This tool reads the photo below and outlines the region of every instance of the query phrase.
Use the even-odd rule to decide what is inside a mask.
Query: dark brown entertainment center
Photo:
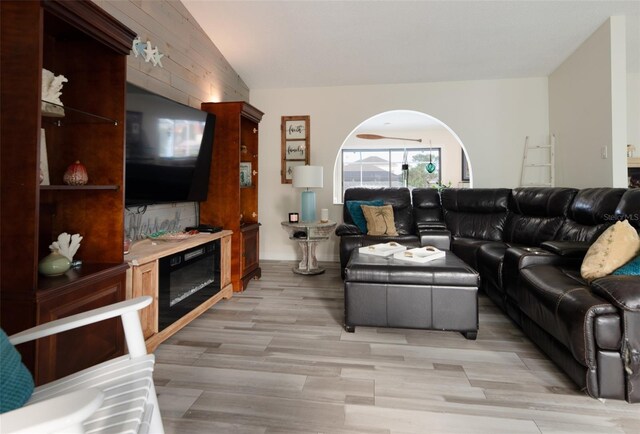
[[[125,95],[127,59],[135,34],[91,1],[38,0],[0,2],[1,20],[1,174],[2,213],[0,217],[2,270],[0,277],[1,326],[9,335],[45,322],[114,303],[136,294],[137,289],[155,293],[157,268],[151,266],[156,259],[130,270],[123,252],[124,229]],[[216,114],[215,152],[209,187],[209,201],[201,203],[200,222],[223,227],[225,231],[216,235],[221,238],[221,291],[163,331],[158,330],[157,313],[150,307],[143,314],[149,346],[153,347],[217,301],[245,288],[249,279],[260,277],[258,205],[258,124],[264,114],[245,102],[203,104],[203,110]],[[109,320],[76,331],[64,333],[18,347],[37,384],[46,383],[124,353],[123,331],[117,320]],[[83,264],[55,278],[38,275],[38,262],[49,253],[49,246],[62,231],[84,236],[76,257]],[[41,86],[42,68],[69,79],[63,88],[64,117],[52,118],[42,112]],[[65,185],[62,180],[66,167],[79,159],[89,171],[89,184],[80,186]],[[40,185],[41,128],[46,139],[50,185]],[[241,163],[250,169],[250,181],[240,186],[239,173]]]
[[[125,298],[125,275],[127,267],[123,255],[124,221],[123,175],[124,171],[124,93],[126,74],[126,60],[135,34],[92,2],[50,1],[5,1],[1,2],[1,143],[1,192],[2,196],[1,239],[2,268],[0,297],[3,329],[9,334],[55,319],[120,301]],[[121,328],[116,320],[109,320],[80,330],[61,334],[19,347],[38,384],[45,383],[122,353],[124,345]],[[38,275],[38,261],[49,253],[49,246],[61,232],[80,233],[84,236],[77,257],[83,261],[82,266],[56,278]],[[40,101],[42,67],[69,79],[63,88],[64,118],[53,118],[43,115]],[[81,186],[64,186],[62,179],[66,166],[79,159],[89,171],[89,184]],[[45,133],[51,185],[39,185],[40,137],[42,127]]]

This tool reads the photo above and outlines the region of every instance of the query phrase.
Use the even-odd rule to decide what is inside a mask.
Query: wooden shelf
[[[39,275],[38,288],[39,293],[49,292],[56,290],[64,290],[85,281],[99,277],[104,274],[110,274],[114,272],[125,272],[127,267],[127,263],[115,264],[84,263],[76,268],[72,268],[67,271],[63,275],[50,277]]]
[[[116,191],[120,189],[120,185],[83,185],[79,186],[65,185],[40,185],[40,190],[47,190],[51,191],[62,190],[78,191],[95,190],[111,190]]]
[[[132,244],[130,249],[130,253],[124,257],[132,266],[149,262],[205,243],[211,241],[232,235],[232,231],[224,230],[223,231],[211,234],[207,233],[200,233],[188,239],[179,242],[161,241],[156,241],[148,239],[137,241]]]
[[[68,124],[111,124],[115,126],[119,124],[118,120],[113,119],[86,111],[68,106],[64,106],[46,101],[41,101],[41,104],[46,104],[61,109],[64,113],[63,115],[59,115],[54,112],[42,112],[43,122],[60,126]]]
[[[629,168],[640,168],[640,157],[631,157],[627,158],[627,164]]]

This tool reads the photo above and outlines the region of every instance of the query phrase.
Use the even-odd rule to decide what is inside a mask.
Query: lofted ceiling
[[[628,1],[382,1],[364,0],[342,1],[225,1],[181,0],[250,89],[410,83],[441,81],[514,78],[548,76],[556,68],[610,16],[622,15],[627,17],[627,70],[640,73],[640,0]]]

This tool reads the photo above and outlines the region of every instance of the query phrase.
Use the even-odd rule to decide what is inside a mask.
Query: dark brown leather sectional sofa
[[[465,189],[445,189],[440,195],[435,189],[415,189],[395,188],[373,189],[355,188],[345,191],[345,201],[381,199],[393,206],[398,237],[372,237],[361,233],[344,206],[343,223],[335,230],[340,239],[340,257],[343,271],[352,251],[359,247],[393,240],[409,246],[432,245],[449,249],[480,273],[481,289],[582,389],[595,398],[625,399],[630,402],[640,402],[640,276],[608,276],[588,283],[580,277],[580,264],[590,245],[608,227],[618,220],[627,219],[640,233],[640,189],[591,188],[582,190],[567,188]]]

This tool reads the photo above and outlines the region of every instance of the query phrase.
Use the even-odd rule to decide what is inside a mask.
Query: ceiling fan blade
[[[373,134],[358,134],[355,136],[362,139],[373,140],[387,139],[400,140],[422,142],[422,139],[414,139],[406,138],[392,137],[384,136]]]

